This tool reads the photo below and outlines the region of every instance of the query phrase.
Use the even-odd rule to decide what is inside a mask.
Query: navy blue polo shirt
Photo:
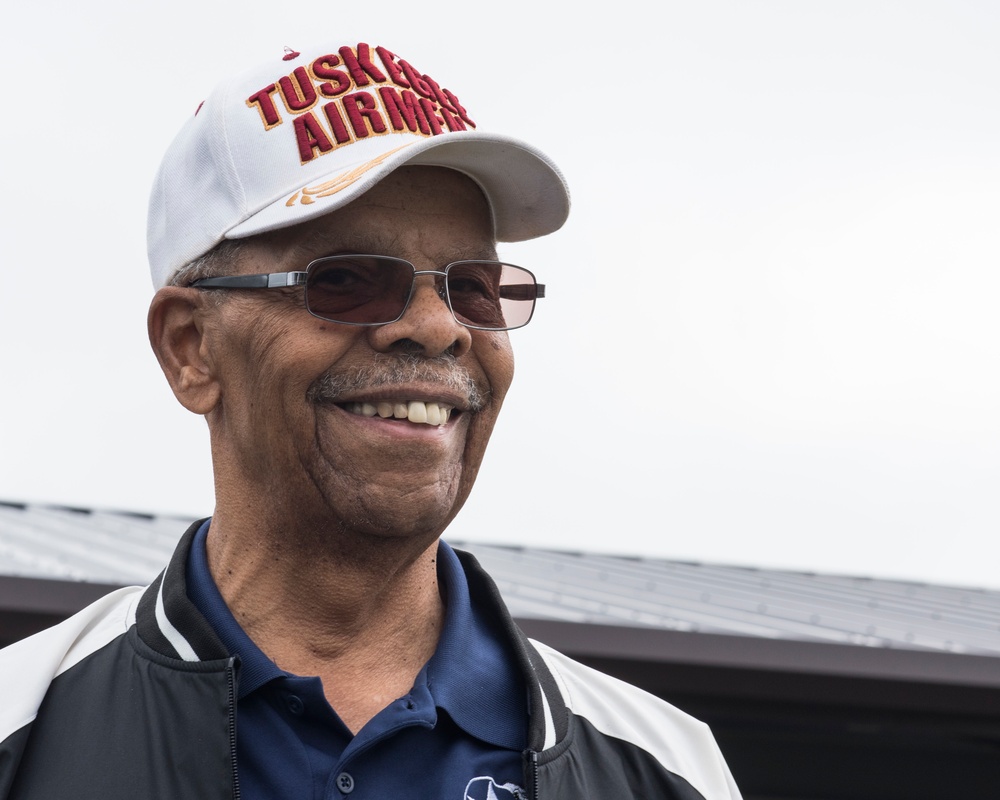
[[[297,676],[278,668],[250,639],[230,613],[209,572],[205,546],[208,522],[196,534],[187,566],[188,594],[230,651],[240,657],[237,716],[237,757],[241,796],[247,800],[383,800],[390,798],[421,800],[477,800],[492,797],[509,800],[522,797],[523,778],[521,754],[527,742],[527,690],[500,633],[489,617],[472,606],[465,574],[453,550],[442,541],[438,553],[438,574],[447,607],[438,649],[419,674],[410,692],[383,709],[354,736],[327,702],[320,678]]]

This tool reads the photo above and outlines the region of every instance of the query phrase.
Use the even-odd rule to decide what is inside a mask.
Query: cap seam
[[[248,208],[247,193],[241,176],[238,171],[233,155],[233,150],[230,136],[228,107],[230,99],[233,93],[233,81],[225,86],[220,106],[221,114],[222,142],[224,146],[225,162],[228,166],[234,185],[239,189],[239,220],[243,223],[248,217]],[[236,225],[232,225],[222,233],[220,240],[226,238],[226,234]]]

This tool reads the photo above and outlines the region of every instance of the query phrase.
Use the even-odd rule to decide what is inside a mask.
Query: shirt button
[[[338,787],[342,793],[347,794],[351,793],[355,787],[355,782],[352,776],[346,772],[342,772],[337,777],[336,781]]]
[[[292,714],[297,716],[302,714],[304,711],[304,703],[298,696],[292,695],[288,695],[286,699],[287,708]]]

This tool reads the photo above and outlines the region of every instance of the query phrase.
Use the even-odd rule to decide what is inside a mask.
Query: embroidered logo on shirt
[[[497,784],[491,777],[478,777],[471,780],[467,786],[462,800],[527,800],[527,793],[520,787],[512,783]]]

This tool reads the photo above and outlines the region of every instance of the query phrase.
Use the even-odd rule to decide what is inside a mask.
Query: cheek
[[[514,358],[506,333],[488,334],[484,333],[484,337],[474,345],[474,351],[480,368],[485,376],[488,385],[489,393],[487,404],[483,411],[476,416],[474,427],[470,432],[469,444],[477,462],[482,459],[514,374]]]
[[[304,397],[309,385],[337,356],[337,348],[330,342],[330,333],[325,333],[307,316],[303,319],[291,309],[254,309],[254,314],[237,306],[233,308],[232,332],[223,354],[223,404],[228,406],[231,413],[242,407],[242,413],[261,423],[280,427],[285,416],[291,409],[275,408],[287,404],[288,398]]]
[[[507,333],[487,334],[488,337],[477,350],[481,365],[487,377],[492,392],[491,397],[496,404],[498,410],[512,382],[514,371],[514,358]]]
[[[234,308],[236,334],[232,340],[237,351],[231,354],[246,363],[248,373],[267,382],[249,387],[261,392],[301,382],[307,385],[336,362],[351,348],[362,329],[331,325],[308,314],[304,309],[286,302],[272,307],[249,309]]]

